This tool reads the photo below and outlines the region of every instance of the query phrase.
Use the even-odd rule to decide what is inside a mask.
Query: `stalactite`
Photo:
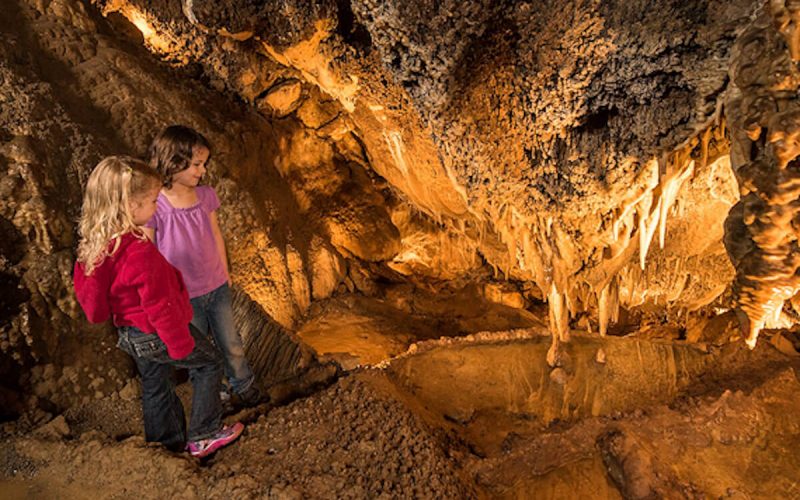
[[[641,306],[649,297],[648,290],[640,286],[647,264],[647,256],[657,233],[659,248],[664,249],[669,219],[682,188],[695,174],[697,170],[705,168],[710,159],[709,144],[713,140],[716,145],[714,153],[717,157],[727,151],[724,119],[716,116],[709,124],[675,150],[658,158],[654,157],[645,163],[630,195],[622,201],[610,219],[600,229],[607,244],[602,262],[592,264],[604,270],[592,278],[580,273],[585,264],[576,252],[576,242],[553,217],[540,214],[523,216],[512,205],[505,203],[495,208],[487,207],[486,218],[505,248],[506,256],[502,270],[508,275],[518,270],[526,272],[547,297],[553,342],[547,358],[552,367],[558,363],[560,343],[569,339],[569,320],[578,314],[590,311],[596,311],[600,335],[607,335],[609,324],[618,322],[620,308]],[[684,290],[686,278],[671,288],[671,300],[678,299],[673,290]],[[637,266],[630,265],[630,254],[638,249]]]
[[[607,332],[610,316],[609,312],[610,308],[609,301],[609,288],[614,286],[611,282],[603,287],[597,297],[598,307],[599,334],[604,338]]]
[[[800,59],[800,40],[798,36],[800,13],[795,2],[774,0],[765,4],[758,16],[740,37],[734,47],[731,74],[734,85],[726,106],[736,154],[732,165],[740,185],[741,201],[732,208],[726,221],[725,245],[736,268],[736,276],[733,288],[738,314],[748,347],[755,347],[760,330],[769,324],[777,323],[783,304],[800,290],[800,247],[797,236],[799,208],[796,201],[800,196],[800,164],[797,159],[800,154],[800,102],[797,98],[800,76],[796,64]]]
[[[368,82],[348,73],[340,73],[334,57],[338,53],[329,42],[335,39],[331,22],[317,20],[306,38],[289,47],[272,46],[257,34],[251,42],[259,53],[299,72],[303,78],[339,101],[357,128],[369,129],[378,139],[368,145],[374,158],[384,156],[391,168],[381,168],[378,161],[372,166],[413,203],[438,223],[474,240],[475,234],[466,235],[468,226],[473,223],[478,247],[486,242],[485,234],[490,233],[491,252],[499,257],[486,259],[498,274],[535,281],[544,295],[551,297],[560,313],[551,315],[553,332],[567,331],[569,318],[596,306],[602,298],[608,310],[602,323],[614,320],[611,311],[644,300],[644,293],[628,278],[615,278],[628,264],[638,249],[638,268],[644,269],[657,232],[661,249],[666,244],[668,219],[681,187],[694,173],[694,160],[704,164],[708,156],[708,142],[724,125],[710,126],[700,132],[701,138],[696,137],[693,144],[677,148],[677,152],[661,158],[629,158],[622,161],[621,170],[637,167],[642,172],[633,184],[634,194],[621,202],[619,207],[597,231],[606,246],[602,255],[579,255],[583,250],[596,250],[582,246],[581,237],[574,229],[540,213],[519,213],[526,211],[514,200],[526,198],[525,187],[521,187],[501,201],[486,201],[478,189],[467,194],[461,179],[456,179],[453,170],[437,163],[436,175],[428,176],[420,165],[419,154],[411,130],[401,126],[391,107],[382,102],[372,102],[373,95],[365,92]],[[192,1],[183,0],[181,4],[184,14],[199,31]],[[553,134],[568,149],[577,149],[577,135]],[[699,142],[703,144],[700,158],[688,158]],[[793,15],[789,14],[783,28],[791,32]],[[440,179],[446,178],[451,182],[428,184],[429,178]],[[127,2],[111,2],[107,10],[114,10]],[[410,262],[420,257],[412,251],[404,254]],[[458,203],[446,203],[448,197],[458,197]],[[587,277],[593,268],[601,268],[595,276]],[[447,193],[440,193],[437,187],[446,185]],[[148,26],[139,20],[142,30],[147,31]],[[131,12],[121,11],[125,16],[134,17]],[[625,286],[625,293],[620,293],[619,286]],[[609,297],[617,297],[611,305]]]

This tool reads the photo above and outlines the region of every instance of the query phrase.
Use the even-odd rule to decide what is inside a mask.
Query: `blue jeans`
[[[235,327],[232,307],[231,290],[226,282],[218,288],[204,295],[190,299],[194,312],[192,323],[199,331],[207,335],[210,329],[214,342],[221,353],[224,361],[225,372],[232,391],[238,394],[245,392],[253,385],[254,375],[246,358],[241,337]]]
[[[188,441],[194,441],[210,437],[222,428],[222,408],[219,396],[222,364],[218,353],[208,339],[190,327],[195,343],[193,351],[183,359],[175,360],[168,356],[166,345],[156,334],[147,334],[135,327],[125,326],[118,329],[118,347],[133,357],[140,373],[142,382],[142,400],[146,442],[159,442],[176,451],[182,451],[187,439],[185,415],[180,399],[176,396],[172,368],[187,368],[193,388],[192,412],[189,426]]]

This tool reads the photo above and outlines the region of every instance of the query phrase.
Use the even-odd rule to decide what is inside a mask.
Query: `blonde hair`
[[[132,232],[141,238],[145,238],[144,232],[133,222],[130,201],[161,185],[159,174],[141,160],[124,156],[111,156],[100,161],[89,177],[84,196],[81,216],[78,227],[80,239],[77,251],[77,258],[85,267],[85,273],[88,275],[118,248],[119,237]],[[113,249],[109,249],[113,241]]]

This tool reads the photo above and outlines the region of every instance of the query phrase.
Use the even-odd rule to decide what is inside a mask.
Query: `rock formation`
[[[800,8],[788,0],[499,0],[278,0],[6,0],[0,23],[0,490],[56,497],[76,491],[123,497],[139,486],[144,497],[177,496],[531,496],[675,497],[792,496],[800,483],[797,414],[800,295],[798,199]],[[89,325],[74,298],[71,275],[82,191],[94,164],[108,154],[142,155],[159,128],[177,122],[200,130],[213,145],[206,179],[220,194],[219,220],[228,246],[236,322],[255,372],[272,401],[229,417],[248,422],[248,434],[202,467],[142,441],[138,384],[131,361],[116,348],[113,325]],[[120,462],[144,463],[132,474],[120,474]]]
[[[618,315],[618,307],[650,304],[677,310],[698,309],[721,295],[731,272],[721,251],[719,215],[736,200],[722,113],[731,47],[755,7],[751,2],[686,4],[679,3],[547,2],[543,4],[482,2],[422,4],[411,2],[285,2],[258,8],[245,2],[184,2],[182,11],[153,2],[97,2],[104,12],[120,12],[140,28],[150,49],[168,60],[199,63],[211,81],[279,117],[291,111],[292,88],[287,79],[264,82],[254,75],[253,62],[275,65],[339,102],[343,126],[362,144],[371,170],[378,174],[395,194],[441,225],[439,248],[460,248],[462,269],[450,269],[448,275],[464,275],[478,256],[507,278],[535,283],[550,305],[553,329],[566,339],[569,318],[584,311],[596,311],[601,333]],[[430,258],[434,251],[401,248],[380,257],[391,266],[434,276],[443,272]],[[710,226],[713,233],[677,242],[694,223]],[[418,241],[416,228],[400,227],[400,239],[408,245]],[[230,47],[223,59],[216,46]],[[650,252],[658,232],[659,251]],[[668,220],[681,231],[669,231]],[[687,205],[697,210],[686,216]]]
[[[561,364],[558,340],[568,340],[571,325],[605,336],[611,327],[647,315],[663,322],[686,321],[687,314],[710,314],[737,304],[753,335],[797,292],[793,203],[795,13],[791,5],[740,0],[606,2],[583,0],[532,2],[305,1],[100,0],[80,2],[14,0],[2,22],[0,139],[2,255],[0,277],[6,294],[0,319],[3,374],[18,373],[9,395],[24,386],[59,406],[124,385],[127,375],[100,376],[110,370],[85,361],[113,351],[106,334],[102,345],[77,309],[71,290],[75,222],[83,183],[96,160],[108,153],[141,154],[156,130],[167,123],[184,123],[204,131],[215,147],[209,181],[222,195],[221,221],[228,240],[234,284],[265,316],[287,330],[297,326],[312,304],[345,292],[381,297],[386,284],[411,284],[433,290],[504,280],[519,309],[546,301],[553,341],[547,360],[553,366]],[[282,345],[288,361],[314,365],[294,340]],[[68,396],[45,380],[78,388]],[[723,220],[730,209],[726,237],[730,260],[723,245]]]
[[[800,45],[797,37],[799,21],[797,7],[790,2],[773,1],[763,7],[735,45],[731,68],[732,85],[726,107],[730,120],[733,144],[731,158],[740,188],[741,200],[733,207],[726,223],[725,243],[737,272],[733,288],[748,345],[754,347],[761,328],[787,326],[781,321],[784,306],[800,289],[800,256],[798,244],[798,197],[800,193],[800,173],[797,162],[800,151],[797,138],[800,130],[800,110],[797,99],[800,77],[796,64],[800,59]],[[795,300],[787,304],[787,311],[796,319]]]

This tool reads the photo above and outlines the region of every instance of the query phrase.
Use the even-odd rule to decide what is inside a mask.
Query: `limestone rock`
[[[331,138],[331,139],[336,141],[340,140],[353,130],[353,125],[349,119],[341,115],[339,115],[317,130],[318,136]]]
[[[550,371],[549,376],[550,380],[555,383],[561,386],[565,385],[567,381],[568,376],[566,372],[563,368],[557,367]]]
[[[308,98],[297,110],[297,117],[302,121],[305,126],[316,130],[332,121],[339,115],[340,109],[336,102],[331,100],[323,101],[318,98]]]
[[[257,106],[261,109],[272,113],[275,117],[280,118],[284,117],[296,110],[302,103],[302,83],[296,80],[290,80],[278,84],[268,90],[265,96],[257,101]]]
[[[606,364],[607,360],[605,350],[602,348],[598,348],[595,358],[595,362],[599,364]]]
[[[301,311],[305,311],[311,303],[311,293],[308,279],[305,273],[303,259],[297,250],[292,245],[287,245],[286,252],[287,264],[291,282],[291,287],[293,295],[293,301]]]
[[[329,297],[338,287],[345,275],[343,260],[339,254],[332,249],[320,238],[316,238],[313,242],[310,250],[311,270],[311,289],[313,299],[318,300]]]
[[[521,293],[510,286],[494,283],[489,283],[484,286],[484,297],[491,302],[501,304],[518,309],[524,309],[526,305],[525,299]]]
[[[55,439],[63,438],[69,436],[71,432],[70,428],[63,415],[59,415],[47,423],[41,426],[34,431],[34,434],[40,437]]]
[[[782,91],[781,75],[795,77],[776,29],[794,29],[789,21],[772,28],[767,14],[756,20],[749,0],[682,2],[534,2],[444,1],[428,7],[416,2],[248,2],[101,0],[84,3],[11,1],[1,22],[13,41],[0,47],[0,122],[0,230],[9,236],[0,246],[0,286],[15,291],[0,321],[3,376],[19,377],[37,365],[64,365],[58,353],[101,361],[91,369],[100,373],[126,362],[106,342],[112,329],[88,326],[75,304],[70,277],[81,193],[92,164],[106,154],[145,151],[155,129],[176,121],[201,130],[214,144],[206,182],[220,189],[220,221],[226,234],[234,283],[281,325],[294,326],[312,302],[339,288],[377,294],[375,270],[390,268],[410,283],[432,279],[484,284],[486,273],[528,284],[523,294],[489,289],[491,299],[517,308],[548,295],[560,318],[595,313],[603,333],[624,307],[658,313],[707,307],[724,295],[734,273],[720,243],[724,213],[741,197],[731,167],[741,168],[752,144],[743,138],[771,130],[776,154],[785,160],[796,116],[762,114],[776,95],[785,109],[796,107],[796,95]],[[64,370],[64,388],[37,378],[38,394],[60,406],[88,397],[92,377]],[[774,175],[747,176],[745,190],[770,194]],[[752,195],[734,214],[773,213]],[[330,243],[332,257],[309,251],[320,239]],[[356,260],[369,262],[358,275],[340,276]],[[131,45],[132,38],[170,64],[170,68]],[[759,62],[765,81],[753,76],[751,60]],[[103,384],[103,392],[116,390],[123,377]],[[81,343],[75,332],[99,334]],[[70,81],[69,94],[57,90]],[[568,320],[553,322],[564,331]]]
[[[131,401],[138,399],[141,395],[141,386],[137,379],[131,379],[119,392],[120,398],[124,400]]]

